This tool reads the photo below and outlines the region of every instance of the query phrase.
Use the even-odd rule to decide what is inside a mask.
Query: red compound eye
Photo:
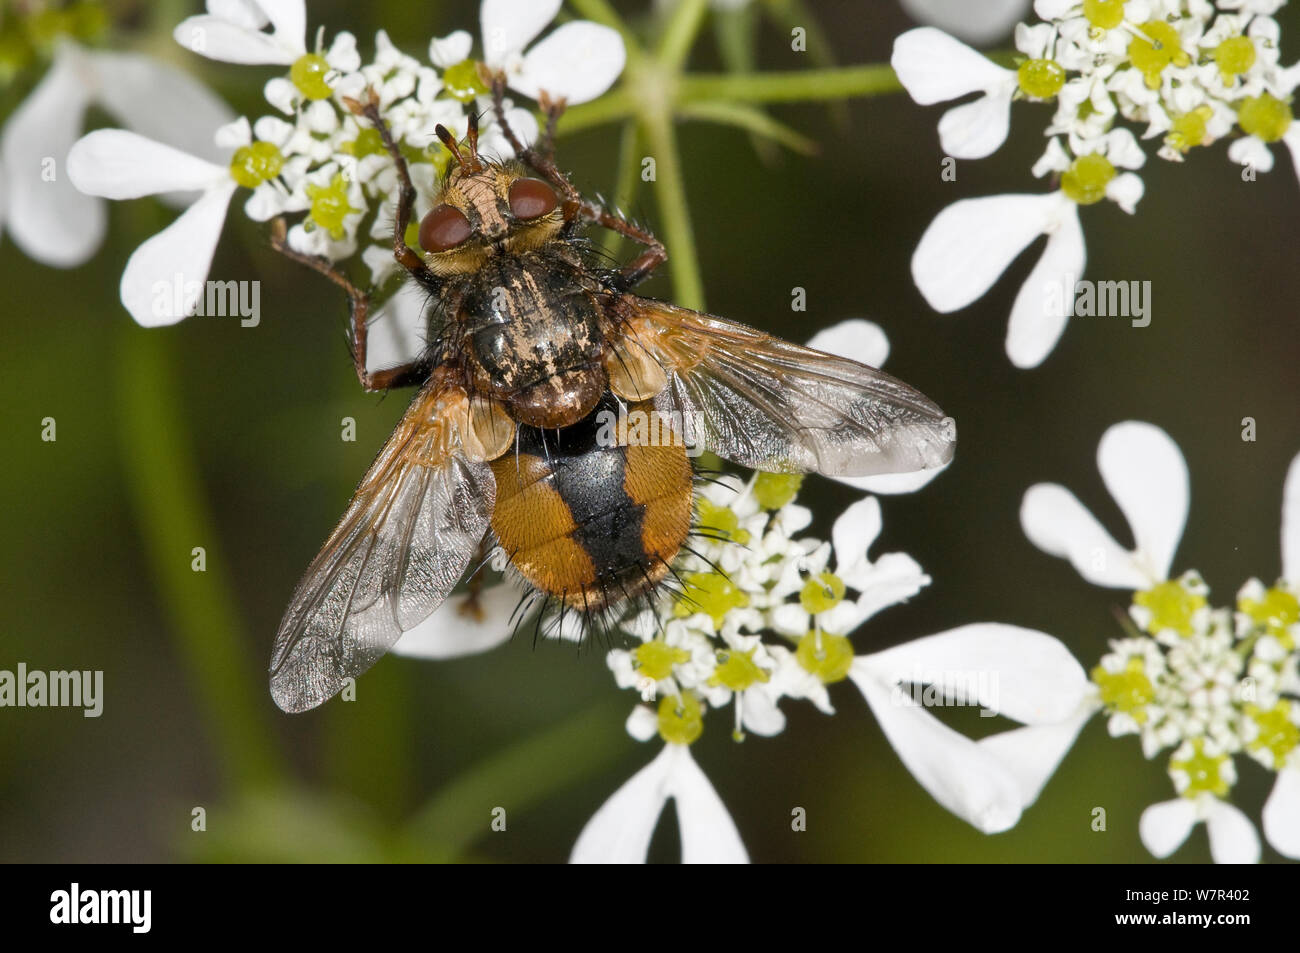
[[[537,178],[520,178],[511,184],[508,195],[510,210],[516,218],[525,220],[537,218],[553,211],[558,205],[557,196],[549,184]]]
[[[443,204],[437,206],[425,216],[420,225],[419,234],[420,245],[428,251],[439,252],[449,250],[459,245],[472,236],[472,228],[464,213],[451,205]]]

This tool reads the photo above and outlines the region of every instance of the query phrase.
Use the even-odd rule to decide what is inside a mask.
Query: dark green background
[[[172,216],[151,200],[114,205],[109,241],[90,265],[68,273],[47,269],[2,243],[4,468],[0,468],[4,624],[0,668],[104,669],[106,703],[97,721],[72,710],[0,710],[0,860],[381,857],[378,845],[466,770],[526,739],[572,721],[535,767],[457,789],[434,813],[476,860],[563,860],[590,812],[658,749],[628,740],[621,724],[635,696],[617,691],[600,655],[520,638],[487,655],[440,663],[387,659],[359,681],[359,701],[290,717],[272,706],[263,675],[272,637],[291,590],[407,401],[360,393],[343,342],[344,303],[334,288],[272,255],[260,226],[232,213],[211,276],[262,281],[261,327],[199,317],[160,331],[137,328],[116,298],[126,256]],[[1283,148],[1274,171],[1247,185],[1218,145],[1176,167],[1153,159],[1135,218],[1106,203],[1082,211],[1089,256],[1086,278],[1153,282],[1152,324],[1137,330],[1121,319],[1076,318],[1043,367],[1018,372],[1002,352],[1007,314],[1041,242],[980,302],[958,315],[934,315],[911,284],[909,255],[932,216],[957,198],[1043,189],[1028,170],[1042,150],[1046,107],[1016,106],[1011,140],[990,160],[960,163],[956,183],[940,182],[939,114],[897,95],[848,104],[841,123],[819,105],[774,111],[822,145],[821,155],[761,162],[743,133],[692,123],[678,127],[710,310],[800,340],[847,316],[878,320],[893,343],[888,370],[923,389],[960,422],[957,462],[921,494],[884,500],[885,533],[876,551],[909,551],[936,581],[909,605],[886,611],[854,636],[860,653],[976,620],[1012,622],[1059,636],[1089,668],[1120,633],[1111,614],[1125,594],[1095,588],[1024,540],[1016,515],[1023,490],[1039,480],[1067,483],[1125,545],[1132,542],[1092,463],[1098,438],[1111,423],[1136,418],[1163,426],[1184,450],[1192,474],[1192,510],[1174,569],[1200,568],[1222,604],[1253,574],[1270,582],[1279,572],[1278,516],[1284,472],[1300,446],[1296,241],[1300,188]],[[936,805],[902,767],[851,684],[833,687],[837,718],[788,701],[789,727],[779,738],[729,741],[730,711],[712,717],[694,752],[730,809],[756,861],[1149,861],[1136,833],[1141,809],[1173,795],[1162,757],[1145,762],[1136,738],[1110,739],[1097,718],[1014,831],[984,837]],[[237,715],[265,752],[228,752],[200,688],[198,656],[177,638],[179,608],[163,598],[136,502],[140,494],[165,493],[146,451],[172,453],[136,400],[176,418],[172,436],[192,455],[211,528],[164,557],[189,577],[190,545],[206,546],[210,572],[186,579],[231,618],[195,608],[241,654],[216,710]],[[383,0],[363,5],[312,0],[309,22],[356,33],[367,56],[377,27],[422,58],[430,36],[477,25],[477,4]],[[842,64],[887,61],[893,37],[910,25],[891,2],[815,4]],[[560,157],[586,191],[612,191],[617,137],[609,127],[563,139]],[[155,48],[204,77],[238,109],[260,116],[259,86],[273,71],[199,61],[160,38]],[[1243,756],[1234,800],[1256,818],[1273,777]],[[814,477],[805,484],[823,530],[854,494]],[[808,64],[769,26],[758,57],[764,69],[798,69]],[[716,47],[707,30],[694,51],[694,69],[718,70]],[[655,857],[677,857],[671,811],[655,838]],[[165,36],[168,25],[141,3],[135,28]],[[1298,54],[1295,10],[1284,16],[1284,62]],[[1203,827],[1176,859],[1208,860]],[[510,812],[507,833],[487,832],[494,805]],[[208,832],[190,833],[190,809],[208,808]],[[807,288],[808,312],[790,313],[791,287]],[[357,442],[340,442],[339,419],[357,418]],[[807,808],[808,831],[790,832],[792,807]],[[44,416],[58,419],[57,443],[39,440]],[[1108,832],[1089,830],[1095,806],[1107,808]],[[1239,439],[1244,416],[1258,421],[1257,442]],[[633,209],[656,224],[652,192]],[[955,720],[971,732],[990,729],[974,717]],[[662,277],[648,291],[671,294]]]

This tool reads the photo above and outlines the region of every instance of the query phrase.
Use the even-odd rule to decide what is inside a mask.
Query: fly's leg
[[[392,135],[391,130],[379,111],[378,98],[373,89],[368,91],[365,103],[346,97],[343,102],[351,112],[368,120],[380,134],[383,145],[395,164],[400,186],[399,199],[396,210],[394,233],[394,255],[397,261],[427,287],[437,289],[443,282],[432,273],[419,254],[405,243],[405,235],[411,220],[416,194],[406,161]]]
[[[350,279],[325,258],[308,255],[297,251],[288,245],[286,224],[283,218],[275,218],[271,224],[271,244],[274,249],[288,258],[319,273],[344,290],[348,297],[350,306],[350,322],[354,367],[362,387],[369,391],[378,391],[417,383],[423,378],[425,369],[420,360],[371,373],[367,369],[367,339],[370,302],[368,293],[356,287]]]

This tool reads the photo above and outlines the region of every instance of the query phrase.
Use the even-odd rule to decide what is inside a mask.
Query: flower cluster
[[[913,277],[934,309],[954,312],[982,296],[1020,252],[1039,235],[1048,235],[1047,249],[1012,307],[1006,353],[1018,367],[1037,367],[1056,345],[1072,309],[1051,291],[1081,275],[1086,259],[1078,208],[1109,200],[1131,214],[1144,191],[1137,173],[1148,157],[1140,142],[1151,143],[1158,157],[1180,163],[1189,152],[1235,134],[1227,155],[1245,167],[1244,178],[1273,168],[1272,143],[1283,142],[1294,154],[1300,144],[1300,127],[1293,122],[1292,95],[1300,80],[1300,63],[1285,68],[1280,61],[1278,24],[1271,16],[1286,0],[1036,0],[1033,8],[1042,22],[1017,25],[1014,41],[1021,56],[1015,68],[1002,67],[932,26],[917,28],[897,38],[891,63],[914,100],[927,105],[978,93],[974,100],[946,111],[939,124],[941,145],[955,159],[975,159],[991,155],[1007,138],[1012,100],[1051,104],[1054,113],[1045,128],[1048,146],[1033,168],[1035,177],[1052,177],[1054,191],[1038,195],[1006,195],[958,202],[941,212],[924,235],[913,257]]]
[[[1111,735],[1137,735],[1148,759],[1168,751],[1168,772],[1179,798],[1148,808],[1140,824],[1143,841],[1156,856],[1166,856],[1181,846],[1196,821],[1206,821],[1216,861],[1255,861],[1261,852],[1258,836],[1246,815],[1228,800],[1238,777],[1234,757],[1244,753],[1278,776],[1263,815],[1264,832],[1275,849],[1290,857],[1300,856],[1300,585],[1300,456],[1293,462],[1284,492],[1282,577],[1271,587],[1254,578],[1239,589],[1234,607],[1212,607],[1207,584],[1195,570],[1170,579],[1169,572],[1188,512],[1187,467],[1175,443],[1156,427],[1132,422],[1111,427],[1100,444],[1097,465],[1134,531],[1137,549],[1124,552],[1066,488],[1053,484],[1036,485],[1026,493],[1020,516],[1027,535],[1041,550],[1068,558],[1090,583],[1132,590],[1127,637],[1116,640],[1091,673],[1097,705],[1106,714]]]
[[[481,15],[483,57],[472,59],[473,39],[465,30],[431,41],[426,63],[397,49],[382,30],[376,35],[374,58],[364,63],[353,35],[343,31],[329,39],[319,30],[310,44],[304,3],[208,3],[208,14],[189,18],[175,28],[175,40],[195,53],[226,62],[278,66],[287,71],[265,83],[264,96],[272,111],[252,121],[242,116],[214,131],[220,161],[190,155],[141,134],[114,129],[95,131],[74,145],[68,157],[69,176],[82,193],[119,199],[166,192],[196,192],[199,197],[174,224],[139,247],[128,263],[121,282],[122,303],[141,325],[174,324],[197,307],[230,201],[239,189],[249,190],[243,211],[256,222],[287,215],[298,219],[287,232],[291,248],[338,263],[359,254],[377,288],[397,270],[392,251],[393,210],[398,185],[396,167],[377,130],[353,115],[346,102],[373,90],[420,195],[417,224],[450,157],[434,133],[438,124],[463,137],[471,112],[482,117],[479,149],[486,155],[507,159],[514,153],[494,118],[487,79],[501,74],[511,89],[528,96],[576,104],[601,95],[617,77],[624,66],[624,48],[616,30],[586,21],[568,22],[525,50],[556,15],[560,1],[484,0]],[[506,119],[524,144],[537,137],[538,125],[531,111],[507,103]],[[158,283],[180,285],[184,294],[159,294]],[[413,226],[407,242],[418,248],[418,228]]]

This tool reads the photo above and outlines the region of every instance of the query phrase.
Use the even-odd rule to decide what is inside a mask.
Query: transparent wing
[[[694,424],[705,448],[746,467],[775,472],[817,472],[838,478],[910,472],[943,466],[953,458],[956,428],[937,406],[917,390],[879,370],[778,339],[741,324],[651,300],[626,296],[615,305],[615,315],[624,325],[623,346],[629,353],[641,348],[664,370],[667,380],[655,403],[660,412],[682,412],[687,435]]]
[[[466,418],[464,391],[431,382],[420,392],[360,484],[343,517],[298,586],[277,634],[270,670],[271,693],[279,708],[293,713],[316,707],[340,691],[346,678],[359,676],[385,654],[402,634],[432,613],[461,578],[485,533],[495,498],[495,485],[489,465],[469,461],[461,452],[460,431]]]

